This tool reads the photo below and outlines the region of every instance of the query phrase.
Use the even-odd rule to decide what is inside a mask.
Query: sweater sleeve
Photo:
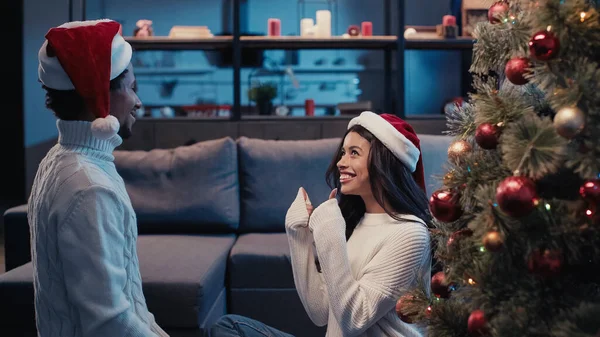
[[[393,309],[398,298],[413,285],[422,263],[427,256],[429,242],[427,230],[421,226],[407,225],[393,235],[388,237],[380,249],[366,267],[363,276],[358,280],[353,277],[347,252],[345,233],[345,222],[336,200],[332,199],[319,206],[311,215],[310,226],[313,230],[317,250],[329,296],[331,310],[342,330],[344,336],[356,336],[365,331]]]
[[[302,303],[309,317],[316,326],[326,326],[328,319],[329,305],[326,290],[322,276],[317,270],[314,260],[315,254],[313,250],[313,239],[308,227],[309,215],[305,205],[303,193],[299,190],[298,195],[287,212],[285,224],[290,250],[292,268],[295,285]]]
[[[124,208],[115,193],[106,188],[95,186],[87,189],[77,194],[65,221],[58,228],[58,239],[59,255],[67,290],[67,295],[78,314],[83,337],[123,336],[132,337],[157,337],[146,323],[141,320],[134,314],[132,306],[124,292],[128,278],[126,270],[126,239],[124,235]]]

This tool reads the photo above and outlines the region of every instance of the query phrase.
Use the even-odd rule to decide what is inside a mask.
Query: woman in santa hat
[[[300,299],[310,319],[318,326],[327,326],[327,337],[365,336],[423,336],[424,332],[417,327],[400,320],[395,310],[396,302],[403,294],[419,285],[429,289],[431,273],[431,256],[428,226],[430,219],[425,188],[423,166],[419,139],[410,125],[394,115],[365,112],[351,121],[341,143],[327,172],[328,182],[333,189],[328,200],[313,209],[306,191],[301,187],[286,216],[286,230],[289,243],[294,280]],[[291,336],[252,319],[233,315],[228,315],[221,318],[211,330],[211,336]]]

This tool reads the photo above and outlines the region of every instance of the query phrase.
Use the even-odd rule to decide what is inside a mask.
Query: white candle
[[[305,18],[301,20],[301,26],[300,28],[301,36],[308,36],[313,34],[313,32],[314,20],[311,18]]]
[[[317,37],[331,37],[331,12],[328,10],[320,10],[316,12]]]

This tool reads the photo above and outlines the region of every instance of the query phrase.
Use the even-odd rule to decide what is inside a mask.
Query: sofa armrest
[[[25,264],[31,261],[30,240],[30,229],[27,217],[27,205],[25,204],[8,209],[4,214],[4,230],[5,252],[5,265],[6,271],[10,270]]]

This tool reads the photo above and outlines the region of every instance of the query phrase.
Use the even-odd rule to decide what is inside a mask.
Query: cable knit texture
[[[137,239],[137,220],[122,179],[117,172],[113,162],[113,150],[123,142],[117,134],[106,141],[93,137],[90,122],[58,120],[57,125],[59,132],[59,141],[40,163],[29,200],[28,219],[31,227],[32,255],[34,278],[36,321],[40,337],[169,337],[156,323],[153,315],[148,311],[142,289],[142,284],[136,247]]]
[[[428,231],[421,219],[411,215],[401,216],[406,221],[398,221],[386,214],[365,214],[347,242],[345,236],[346,225],[336,199],[331,199],[318,206],[309,217],[301,189],[286,215],[286,224],[295,284],[300,298],[311,320],[318,326],[327,325],[327,337],[367,336],[371,337],[388,336],[421,337],[426,334],[415,326],[404,323],[396,316],[395,303],[401,295],[417,286],[418,281],[429,288],[431,268],[430,243]],[[323,272],[317,271],[314,259],[315,249]]]

